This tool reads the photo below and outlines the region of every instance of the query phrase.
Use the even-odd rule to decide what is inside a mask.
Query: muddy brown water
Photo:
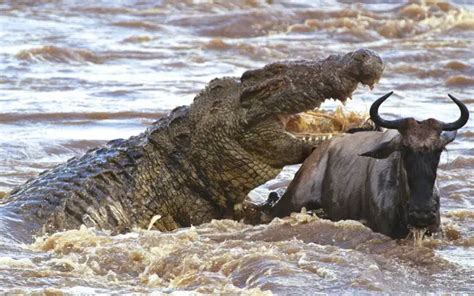
[[[363,47],[378,51],[387,64],[383,78],[373,91],[359,87],[347,109],[366,112],[374,99],[393,89],[395,93],[381,111],[388,116],[413,116],[419,119],[434,117],[447,122],[458,117],[457,108],[447,99],[447,93],[458,96],[474,111],[474,4],[470,1],[439,2],[365,1],[355,4],[350,1],[257,1],[131,1],[7,1],[0,1],[0,192],[6,192],[42,171],[114,138],[125,138],[143,131],[153,120],[177,106],[190,103],[197,92],[213,77],[239,75],[244,71],[276,60],[321,58]],[[409,292],[473,292],[474,286],[474,121],[470,120],[444,154],[438,174],[444,235],[425,240],[422,247],[414,248],[411,240],[394,241],[371,231],[356,221],[331,222],[303,213],[265,225],[251,226],[234,221],[222,220],[169,233],[141,230],[118,236],[88,229],[72,230],[37,239],[32,245],[22,245],[0,238],[0,291],[5,293],[70,294],[114,293],[224,293],[249,295],[334,293]],[[279,177],[249,194],[255,201],[262,200],[269,189],[291,178],[296,169],[295,165],[286,169]],[[333,109],[337,104],[329,102],[323,108]]]

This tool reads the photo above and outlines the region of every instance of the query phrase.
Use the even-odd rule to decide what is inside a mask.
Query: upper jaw
[[[359,82],[363,85],[366,86],[368,86],[370,90],[373,90],[374,86],[379,82],[380,78],[380,76],[376,77],[371,77],[367,79],[363,79]]]
[[[374,85],[379,82],[385,68],[385,65],[382,60],[378,56],[374,56],[367,62],[371,65],[369,66],[365,66],[366,70],[360,78],[358,81],[364,85],[368,85],[370,89],[373,89]]]

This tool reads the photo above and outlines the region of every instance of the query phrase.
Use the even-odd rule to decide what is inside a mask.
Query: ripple
[[[69,112],[71,113],[64,112],[54,113],[0,113],[0,123],[10,123],[30,121],[33,122],[41,122],[39,121],[50,122],[71,121],[78,120],[95,121],[99,120],[122,119],[132,119],[136,118],[147,119],[157,119],[163,116],[166,113],[156,112],[145,112],[125,111],[120,112],[100,112],[78,113]]]
[[[462,75],[454,75],[456,76],[451,76],[445,81],[446,85],[451,86],[463,86],[474,85],[474,78]]]
[[[62,63],[79,62],[83,63],[88,62],[98,64],[103,62],[99,55],[89,50],[83,49],[75,49],[55,46],[53,45],[47,45],[42,47],[25,50],[20,51],[16,56],[19,60],[25,60],[35,62],[39,62],[46,61]]]
[[[162,26],[161,25],[146,21],[122,21],[120,22],[116,22],[112,23],[112,25],[121,27],[130,28],[137,28],[151,30],[158,30],[162,28]]]

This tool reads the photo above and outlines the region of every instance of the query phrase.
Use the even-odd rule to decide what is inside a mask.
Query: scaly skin
[[[317,107],[327,98],[346,100],[361,82],[372,86],[379,79],[383,69],[383,62],[373,51],[359,50],[342,56],[333,56],[321,61],[299,61],[274,63],[259,69],[245,72],[241,78],[213,79],[205,89],[198,94],[190,106],[176,108],[166,117],[160,119],[143,133],[127,140],[114,140],[102,148],[95,149],[41,174],[13,191],[0,207],[0,230],[16,240],[28,240],[31,235],[78,227],[82,224],[124,233],[134,227],[146,228],[153,216],[160,215],[153,227],[162,231],[207,222],[215,218],[238,218],[240,214],[236,205],[241,204],[250,190],[276,176],[285,165],[300,163],[318,143],[301,140],[285,131],[283,122],[287,116]]]

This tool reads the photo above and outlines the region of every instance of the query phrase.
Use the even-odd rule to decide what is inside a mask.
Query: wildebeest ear
[[[444,146],[448,144],[453,141],[456,137],[457,133],[457,130],[453,131],[442,132],[441,137],[443,145]]]
[[[367,152],[358,155],[362,156],[374,158],[378,159],[382,159],[386,158],[392,153],[395,151],[399,150],[400,142],[400,141],[399,137],[396,137],[390,141],[387,141],[382,143],[378,145],[373,149]]]

